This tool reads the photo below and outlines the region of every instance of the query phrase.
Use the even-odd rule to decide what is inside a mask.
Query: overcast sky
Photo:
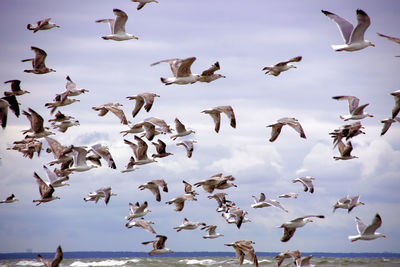
[[[101,168],[70,175],[69,187],[56,188],[55,195],[62,199],[36,206],[31,201],[40,197],[33,174],[34,170],[45,180],[43,166],[54,158],[44,151],[30,160],[15,151],[6,150],[14,141],[24,139],[21,130],[29,128],[29,121],[22,115],[18,119],[10,112],[7,128],[0,131],[0,200],[14,192],[20,202],[0,206],[0,252],[53,251],[60,243],[65,251],[149,251],[141,242],[154,239],[154,235],[139,228],[126,229],[124,216],[128,215],[128,203],[148,201],[151,212],[145,217],[155,222],[155,232],[169,236],[166,246],[176,251],[231,251],[222,244],[242,239],[254,240],[256,251],[281,251],[285,249],[328,252],[399,252],[400,232],[398,227],[400,210],[400,124],[396,124],[381,138],[381,120],[390,117],[394,101],[390,93],[399,89],[400,46],[378,36],[377,32],[400,37],[399,1],[264,1],[200,0],[160,0],[160,4],[152,3],[137,12],[136,4],[127,0],[105,1],[15,1],[3,0],[0,4],[0,40],[2,59],[0,67],[0,82],[19,78],[22,88],[31,92],[18,98],[23,110],[31,108],[40,113],[46,121],[53,117],[44,105],[64,90],[67,74],[80,87],[90,91],[77,97],[81,101],[59,110],[78,119],[81,124],[53,137],[64,145],[91,145],[100,143],[108,146],[116,162],[117,170],[109,169],[104,162]],[[167,136],[160,137],[174,155],[130,173],[121,173],[132,153],[119,132],[126,129],[112,113],[100,118],[91,108],[109,102],[120,102],[130,122],[136,123],[150,116],[163,119],[173,127],[176,116],[189,128],[196,130],[196,135],[187,137],[198,140],[192,158],[187,158],[185,151]],[[239,231],[233,224],[228,225],[216,210],[216,202],[207,198],[209,194],[199,188],[198,202],[188,202],[180,213],[164,202],[183,193],[182,179],[194,183],[220,172],[235,176],[238,187],[225,190],[229,199],[248,212],[252,222],[244,224]],[[370,104],[365,111],[375,116],[362,120],[366,134],[353,138],[353,154],[360,158],[347,161],[334,161],[339,152],[334,148],[328,133],[345,124],[338,116],[348,113],[348,103],[332,100],[335,95],[353,95]],[[377,46],[354,52],[334,52],[330,45],[344,43],[334,22],[321,13],[321,9],[335,13],[355,24],[357,7],[363,9],[371,18],[371,25],[364,36]],[[169,66],[165,63],[150,68],[152,62],[169,58],[184,58],[192,56],[197,58],[192,67],[192,73],[200,73],[218,60],[225,78],[209,83],[164,86],[159,77],[171,77]],[[102,40],[101,36],[109,33],[108,25],[94,23],[96,19],[113,18],[113,8],[119,8],[129,15],[125,30],[140,39],[120,42]],[[389,237],[370,241],[349,242],[347,236],[356,234],[355,216],[369,224],[377,212],[384,222],[378,231]],[[298,230],[289,243],[280,242],[283,230],[275,227],[287,221],[307,214],[325,214],[325,220],[318,219]],[[226,236],[213,240],[203,240],[201,230],[175,232],[172,228],[180,224],[184,218],[218,225],[217,231]],[[295,131],[286,127],[275,142],[269,143],[271,129],[265,127],[283,117],[295,117],[302,123],[307,139],[301,139]],[[298,192],[299,198],[280,200],[289,213],[271,208],[252,210],[252,196],[262,193],[275,200],[281,193]],[[231,128],[226,117],[222,115],[221,132],[215,133],[212,118],[200,111],[222,105],[231,105],[236,113],[237,129]],[[46,65],[57,72],[39,75],[22,72],[31,67],[29,62],[22,63],[21,59],[33,57],[30,46],[36,46],[47,51]],[[135,103],[125,97],[144,92],[160,94],[149,113],[141,110],[135,119],[130,115]],[[276,77],[263,74],[262,68],[296,56],[304,57],[297,67]],[[150,192],[138,190],[138,186],[152,179],[166,179],[169,189],[158,203]],[[359,194],[366,205],[355,208],[350,214],[343,210],[331,211],[335,201],[348,194]],[[116,196],[111,198],[107,207],[103,201],[96,203],[82,201],[86,194],[104,186],[111,186]],[[26,25],[48,17],[62,27],[35,33],[27,30]],[[293,184],[290,180],[307,175],[315,177],[315,194],[304,193],[300,184]],[[2,84],[1,91],[9,90],[9,84]],[[150,155],[155,150],[148,141]],[[126,137],[132,141],[133,134]]]

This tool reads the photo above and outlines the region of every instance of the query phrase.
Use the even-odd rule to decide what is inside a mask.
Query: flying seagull
[[[136,218],[143,217],[148,213],[151,212],[147,207],[148,207],[148,203],[146,200],[141,206],[137,201],[136,204],[129,203],[129,215],[125,217],[125,219],[131,221],[131,220]]]
[[[59,245],[56,251],[56,253],[55,257],[51,261],[44,258],[39,254],[37,256],[39,260],[41,260],[45,267],[58,267],[63,259],[63,252],[61,246]]]
[[[32,63],[32,70],[24,70],[24,72],[38,74],[45,74],[51,72],[55,72],[55,70],[50,68],[46,67],[45,62],[46,56],[47,58],[47,53],[43,50],[39,48],[31,46],[31,50],[33,50],[35,54],[35,58],[33,58],[21,60],[23,62],[31,61]]]
[[[57,28],[61,27],[50,21],[51,19],[52,18],[47,18],[39,21],[35,24],[27,24],[27,29],[33,31],[33,33],[35,33],[40,30],[48,30],[53,28]]]
[[[151,257],[152,256],[156,254],[164,254],[169,252],[174,253],[174,251],[170,249],[165,247],[165,243],[167,239],[167,236],[161,235],[157,235],[155,236],[159,239],[158,240],[142,242],[143,245],[152,244],[153,246],[153,250],[152,250],[148,253]]]
[[[265,74],[273,75],[275,76],[279,76],[281,72],[287,71],[288,70],[292,68],[298,68],[294,65],[289,63],[296,62],[298,62],[302,60],[302,57],[300,56],[296,56],[298,57],[295,57],[286,61],[280,62],[274,65],[272,65],[268,67],[265,67],[261,70],[266,71]]]
[[[203,236],[204,239],[213,239],[224,236],[224,235],[220,233],[216,233],[216,230],[217,226],[215,225],[209,225],[202,228],[200,229],[202,230],[206,230],[208,232],[207,235]]]
[[[363,119],[367,117],[373,117],[373,115],[364,112],[364,108],[368,106],[370,104],[364,104],[360,106],[359,105],[359,98],[358,98],[354,96],[334,96],[333,99],[338,100],[344,101],[348,101],[349,109],[349,115],[340,116],[340,118],[344,120],[344,121],[353,120],[358,120]]]
[[[305,192],[309,191],[310,193],[314,193],[314,186],[312,182],[315,178],[310,176],[307,176],[298,178],[292,180],[293,183],[299,182],[303,185],[304,191]]]
[[[201,225],[205,227],[206,225],[205,223],[201,222],[192,222],[190,221],[186,218],[185,217],[182,224],[178,226],[173,228],[174,229],[178,231],[176,232],[180,232],[182,230],[192,230],[196,229]]]
[[[152,224],[154,224],[154,222],[146,220],[145,221],[142,217],[141,219],[133,220],[130,221],[125,224],[125,225],[127,228],[138,227],[143,228],[143,229],[148,231],[154,234],[157,234],[151,225]]]
[[[187,130],[184,124],[182,124],[178,118],[175,118],[175,128],[177,132],[177,134],[171,136],[170,138],[174,140],[175,140],[179,137],[183,137],[196,132],[193,130]]]
[[[142,9],[145,5],[152,2],[156,3],[160,3],[156,0],[130,0],[133,2],[139,3],[137,7],[137,11],[138,10]]]
[[[21,81],[19,80],[9,80],[4,82],[5,83],[11,83],[11,91],[5,91],[4,94],[5,96],[9,96],[13,95],[18,96],[28,93],[30,93],[29,91],[23,90],[20,88],[20,85]]]
[[[220,127],[221,115],[219,114],[223,113],[227,116],[230,121],[230,124],[232,128],[236,128],[236,118],[232,107],[228,105],[229,106],[218,106],[208,110],[204,110],[201,112],[211,116],[213,120],[215,125],[214,129],[218,134]]]
[[[132,117],[134,118],[138,113],[142,107],[148,112],[150,111],[154,102],[155,97],[160,97],[160,96],[154,93],[139,93],[141,94],[125,97],[130,100],[135,100],[136,102],[135,106],[132,112]]]
[[[280,226],[277,228],[284,228],[284,233],[281,239],[282,242],[286,242],[289,241],[294,234],[297,228],[303,227],[306,224],[310,222],[314,222],[308,218],[325,218],[325,216],[321,215],[308,215],[306,216],[300,217],[292,220],[288,222],[284,223]]]
[[[138,39],[138,37],[131,34],[126,33],[125,29],[125,25],[128,19],[128,18],[127,14],[123,11],[119,9],[113,9],[114,15],[117,17],[114,19],[103,19],[97,20],[94,22],[99,23],[109,23],[110,27],[111,33],[110,35],[103,36],[101,37],[105,40],[109,40],[122,41],[133,39]]]
[[[347,238],[353,242],[354,242],[358,240],[372,240],[376,239],[380,237],[386,238],[386,235],[376,232],[376,231],[382,224],[382,220],[379,214],[377,213],[373,219],[371,224],[367,226],[357,217],[356,216],[357,230],[359,234],[354,236],[350,236]]]
[[[55,196],[53,196],[54,189],[52,185],[51,184],[49,185],[44,182],[35,171],[34,173],[34,177],[39,187],[39,191],[41,198],[42,199],[34,200],[33,201],[33,202],[37,202],[36,206],[37,206],[44,202],[49,202],[56,199],[60,199],[59,197]]]
[[[145,184],[143,184],[138,187],[140,190],[149,189],[156,197],[156,201],[160,202],[161,201],[161,197],[159,187],[163,189],[164,192],[168,192],[168,187],[166,182],[162,179],[157,179],[159,180],[154,180],[150,181]]]
[[[216,62],[208,69],[202,72],[199,81],[201,82],[205,82],[209,83],[217,79],[222,78],[227,78],[223,75],[219,74],[215,74],[215,71],[219,70],[220,68],[219,62]]]
[[[346,146],[342,141],[339,141],[338,144],[338,148],[340,155],[340,157],[334,156],[333,158],[336,160],[347,160],[355,158],[359,158],[356,156],[352,156],[351,153],[353,149],[353,147],[351,141],[348,141]]]
[[[256,267],[260,266],[259,265],[255,251],[252,245],[255,242],[248,240],[238,240],[240,241],[236,241],[233,243],[223,244],[226,246],[230,246],[234,248],[237,257],[239,261],[239,265],[243,265],[244,260],[245,253],[249,259]]]
[[[277,123],[266,126],[268,127],[272,127],[271,137],[268,141],[273,142],[277,139],[281,132],[283,126],[287,125],[291,127],[300,134],[300,137],[306,139],[306,136],[303,129],[301,125],[297,119],[285,117],[278,120]]]
[[[161,77],[161,82],[165,84],[165,85],[178,84],[182,85],[187,84],[191,84],[197,82],[200,78],[201,76],[197,74],[192,74],[191,71],[191,66],[196,59],[196,57],[188,57],[190,58],[182,59],[177,58],[162,60],[151,64],[151,67],[160,63],[166,62],[169,64],[174,77],[170,78],[165,78]]]
[[[344,40],[345,44],[341,45],[332,45],[332,48],[336,51],[355,51],[363,49],[369,46],[376,46],[368,40],[364,40],[364,34],[367,29],[371,24],[369,16],[361,9],[357,9],[356,13],[357,15],[357,25],[355,28],[351,23],[337,15],[328,11],[321,10],[321,12],[334,21],[338,26]]]
[[[18,198],[17,200],[14,194],[12,194],[9,196],[4,200],[0,201],[0,204],[11,203],[18,201]]]
[[[361,205],[365,205],[365,203],[359,200],[360,198],[360,196],[359,195],[351,197],[347,196],[346,196],[340,199],[334,204],[333,208],[333,212],[335,212],[335,210],[339,208],[346,209],[348,210],[348,214],[349,213],[357,206]]]

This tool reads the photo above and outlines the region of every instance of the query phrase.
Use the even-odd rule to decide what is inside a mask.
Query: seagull
[[[111,197],[112,196],[116,196],[118,195],[111,192],[112,188],[110,187],[105,187],[99,189],[94,192],[89,193],[87,197],[85,198],[84,199],[85,202],[90,201],[95,201],[96,204],[100,198],[105,198],[105,204],[107,205]]]
[[[88,152],[84,146],[72,146],[72,152],[71,152],[67,154],[73,157],[73,167],[68,168],[71,171],[82,172],[87,171],[93,168],[97,168],[99,166],[93,165],[87,165],[86,160],[87,162],[87,157],[85,156],[89,153]]]
[[[68,75],[66,78],[67,82],[65,87],[67,91],[66,91],[68,96],[77,96],[84,93],[89,92],[87,89],[77,89],[77,87],[76,85]]]
[[[359,205],[365,205],[365,203],[359,200],[360,198],[360,196],[359,195],[351,197],[347,196],[346,196],[340,199],[334,204],[333,208],[333,212],[335,212],[335,210],[339,208],[346,209],[348,210],[348,213],[350,213],[352,209]]]
[[[139,3],[137,7],[137,11],[138,10],[142,9],[145,5],[152,2],[159,3],[157,0],[130,0],[133,2]]]
[[[110,35],[102,36],[103,39],[106,40],[125,41],[126,40],[134,39],[138,40],[139,38],[136,36],[129,34],[125,32],[125,25],[128,19],[128,18],[127,14],[123,11],[119,9],[113,9],[113,12],[116,17],[115,19],[103,19],[97,20],[94,22],[99,23],[109,23],[110,27],[111,33]]]
[[[68,91],[66,91],[64,92],[56,95],[56,96],[51,103],[47,103],[46,102],[45,107],[50,108],[52,108],[50,112],[52,115],[58,107],[69,105],[76,102],[80,102],[80,100],[76,99],[72,99],[67,96],[69,96]]]
[[[92,109],[99,112],[98,116],[103,116],[107,114],[110,111],[119,118],[121,123],[127,126],[128,122],[124,113],[122,109],[121,109],[118,107],[123,105],[119,103],[106,103],[108,104],[104,104],[97,107],[92,107]]]
[[[202,72],[199,81],[201,82],[205,82],[209,83],[217,79],[222,78],[226,78],[226,76],[219,74],[215,74],[215,71],[219,70],[220,68],[219,62],[216,62],[208,69]]]
[[[136,202],[136,204],[129,203],[129,215],[125,217],[125,219],[131,221],[131,220],[136,218],[143,217],[152,210],[147,209],[148,205],[148,202],[146,201],[141,205],[139,205],[139,202]]]
[[[272,127],[271,138],[268,140],[271,142],[275,141],[278,137],[280,133],[282,128],[284,125],[288,125],[291,127],[300,134],[300,137],[306,139],[306,137],[303,129],[301,125],[298,121],[297,119],[293,118],[284,117],[284,118],[279,119],[277,123],[270,125],[266,126],[268,127]]]
[[[232,201],[226,199],[227,193],[221,192],[217,193],[214,193],[216,194],[210,195],[209,194],[208,199],[215,199],[217,201],[218,207],[217,211],[220,211],[222,209],[224,205],[228,204],[232,204]]]
[[[151,224],[154,224],[154,222],[146,220],[145,221],[142,217],[141,219],[133,220],[130,221],[125,224],[126,227],[129,228],[136,227],[140,227],[154,234],[156,234],[156,233]]]
[[[280,254],[274,257],[274,258],[277,262],[278,267],[280,267],[284,260],[288,258],[292,258],[294,264],[297,259],[301,258],[301,254],[299,250],[284,250],[283,252],[279,253]]]
[[[80,124],[81,123],[77,120],[69,121],[71,120],[65,120],[57,124],[56,123],[52,124],[53,128],[53,129],[57,129],[58,127],[58,131],[64,133],[68,130],[68,128],[75,126],[79,126]]]
[[[310,262],[310,261],[313,256],[314,255],[309,255],[305,257],[300,258],[302,257],[296,259],[295,261],[296,265],[296,267],[315,267],[315,265],[312,265]]]
[[[268,67],[265,67],[261,70],[264,71],[266,70],[266,74],[277,76],[279,76],[281,72],[283,72],[288,70],[291,68],[298,68],[294,65],[289,63],[296,62],[298,62],[302,60],[302,57],[300,56],[296,56],[298,57],[295,57],[286,61],[280,62],[274,65],[272,65]]]
[[[170,204],[169,205],[173,204],[175,205],[175,209],[174,210],[178,212],[183,210],[185,201],[188,200],[193,201],[197,201],[197,200],[194,195],[189,193],[190,194],[186,193],[182,195],[174,198],[166,202],[166,204]]]
[[[214,130],[218,133],[220,128],[220,122],[221,118],[220,117],[221,115],[219,114],[223,113],[227,116],[230,121],[230,123],[231,127],[236,128],[236,120],[234,112],[231,106],[220,106],[207,110],[203,110],[202,113],[209,114],[213,119],[215,126]]]
[[[177,134],[173,135],[170,137],[172,140],[176,140],[179,137],[183,137],[193,133],[195,133],[195,131],[193,130],[188,130],[186,129],[184,124],[182,124],[178,118],[175,118],[175,128],[177,132]]]
[[[34,173],[34,177],[39,187],[39,191],[41,198],[42,199],[34,200],[32,201],[35,202],[39,202],[35,205],[37,206],[41,204],[43,202],[49,202],[56,199],[60,199],[59,197],[55,196],[53,196],[54,189],[52,185],[47,185],[39,176],[35,171]]]
[[[88,151],[91,151],[96,155],[102,158],[107,161],[109,167],[113,169],[116,169],[116,165],[114,160],[107,146],[104,146],[100,144],[94,144],[96,145],[92,145],[90,150]]]
[[[376,46],[368,40],[364,40],[364,34],[367,29],[370,25],[370,19],[368,15],[361,9],[357,9],[356,13],[357,15],[357,25],[355,28],[351,23],[337,15],[328,11],[321,10],[321,12],[334,21],[338,26],[344,40],[345,44],[341,45],[332,45],[332,48],[336,51],[355,51],[363,49],[369,46]]]
[[[127,99],[132,100],[136,100],[136,103],[134,108],[132,112],[133,119],[144,105],[144,109],[148,112],[150,111],[154,102],[155,97],[160,97],[160,96],[154,93],[142,93],[140,94],[126,97]]]
[[[334,140],[333,139],[334,148],[341,140],[341,139],[345,137],[346,139],[347,140],[360,134],[366,134],[360,129],[364,128],[359,121],[353,122],[355,123],[345,125],[339,128],[334,130],[333,132],[329,133]]]
[[[215,225],[209,225],[207,226],[206,226],[202,228],[201,229],[201,230],[205,230],[208,231],[208,234],[202,237],[205,239],[213,239],[224,236],[224,235],[220,233],[216,233],[216,230],[217,226]]]
[[[400,45],[400,38],[393,37],[379,33],[376,33],[380,36],[386,38],[389,40],[394,42]]]
[[[64,169],[69,166],[73,159],[71,155],[68,154],[72,152],[72,146],[67,147],[62,145],[56,140],[52,138],[48,137],[44,137],[48,144],[50,152],[52,153],[55,159],[55,160],[49,163],[49,165],[53,165],[57,163],[61,163],[63,166],[60,168]]]
[[[143,125],[143,123],[131,124],[128,121],[129,130],[126,130],[119,132],[124,134],[122,135],[125,136],[130,133],[135,134],[140,133],[144,131],[145,131]]]
[[[281,239],[282,242],[286,242],[289,241],[294,234],[297,228],[303,227],[306,224],[310,222],[313,222],[310,218],[314,217],[319,218],[325,218],[325,216],[321,215],[308,215],[306,216],[300,217],[292,220],[288,222],[284,223],[280,226],[277,228],[284,228],[284,233]]]
[[[124,138],[124,143],[129,145],[133,151],[136,160],[134,164],[135,165],[142,165],[151,163],[156,162],[154,159],[149,159],[147,155],[147,151],[148,147],[147,143],[142,139],[139,137],[135,135],[134,137],[137,142],[137,144],[131,142],[125,139]]]
[[[264,193],[260,193],[260,197],[258,198],[254,196],[252,196],[254,200],[255,203],[250,206],[253,208],[261,208],[268,207],[272,206],[280,209],[286,212],[289,212],[279,203],[281,202],[272,199],[268,199],[267,201],[265,194]]]
[[[56,253],[55,257],[51,261],[44,258],[39,254],[37,256],[39,260],[41,260],[45,267],[58,267],[63,259],[63,252],[61,246],[59,245],[56,251]]]
[[[165,78],[161,77],[161,82],[165,84],[165,85],[178,84],[182,85],[187,84],[192,84],[196,82],[200,79],[201,76],[197,74],[192,74],[190,68],[193,63],[196,59],[196,57],[191,57],[184,59],[180,59],[178,58],[162,60],[151,64],[151,66],[157,65],[157,64],[165,62],[169,64],[174,77],[170,78]]]
[[[256,244],[252,241],[248,240],[238,240],[240,241],[236,241],[233,243],[223,244],[226,246],[232,246],[234,249],[237,257],[239,261],[239,265],[243,265],[244,260],[245,253],[246,254],[249,260],[257,267],[259,266],[256,254],[252,244]]]
[[[2,128],[5,129],[7,124],[8,113],[8,109],[10,105],[9,104],[6,100],[2,99],[0,99],[0,120]]]
[[[349,115],[341,116],[339,117],[345,121],[352,120],[359,120],[368,117],[373,117],[373,115],[368,114],[363,111],[365,107],[369,105],[370,104],[366,104],[359,106],[359,100],[357,97],[353,96],[334,96],[333,99],[338,100],[347,100],[349,105]]]
[[[141,126],[146,133],[140,137],[145,136],[149,141],[153,140],[154,136],[160,134],[165,134],[170,133],[172,132],[169,125],[163,120],[155,117],[149,117],[144,120],[144,121],[138,123],[133,127],[139,127]],[[133,131],[128,131],[131,132]]]
[[[206,226],[206,224],[202,222],[192,222],[190,221],[186,218],[185,217],[182,224],[178,226],[173,228],[174,229],[178,231],[176,232],[180,232],[182,230],[192,230],[197,229],[200,225],[205,226]]]
[[[47,121],[54,123],[57,122],[60,122],[74,119],[74,117],[63,114],[61,111],[59,111],[53,116],[55,116],[54,119],[51,119]]]
[[[202,186],[205,191],[209,193],[211,193],[216,189],[225,189],[224,187],[228,188],[229,187],[235,186],[235,185],[227,181],[233,181],[236,179],[230,175],[223,177],[222,178],[222,173],[219,173],[214,175],[209,178],[202,180],[194,184],[194,186],[198,187]]]
[[[248,212],[243,210],[239,207],[238,207],[233,204],[234,205],[229,206],[225,212],[221,214],[223,215],[222,216],[227,222],[228,223],[232,223],[236,224],[236,225],[239,230],[242,224],[243,223],[252,221],[245,216],[249,213]]]
[[[38,138],[45,137],[54,133],[48,131],[43,127],[43,123],[44,121],[42,116],[37,113],[37,112],[30,108],[27,108],[29,112],[23,111],[23,115],[25,115],[28,119],[30,121],[31,127],[29,130],[24,131],[24,133],[29,132],[33,132],[32,136],[27,135],[28,139],[29,137],[34,138]]]
[[[400,117],[395,117],[394,119],[390,118],[384,120],[380,120],[382,121],[380,122],[384,124],[381,132],[381,136],[385,134],[389,129],[391,127],[392,123],[396,122],[400,122]]]
[[[297,193],[289,192],[291,193],[282,194],[277,197],[281,198],[293,198],[297,199],[298,195]]]
[[[356,216],[357,230],[359,234],[355,236],[350,236],[347,238],[353,242],[354,242],[358,240],[372,240],[376,239],[380,237],[386,238],[386,235],[379,233],[375,232],[380,226],[381,228],[382,220],[379,214],[377,213],[373,219],[371,224],[367,226],[357,217]]]
[[[14,194],[12,194],[9,196],[4,200],[0,201],[0,204],[11,203],[18,201],[18,198],[17,200]]]
[[[57,28],[61,27],[52,22],[50,22],[51,18],[47,18],[39,21],[35,24],[27,24],[27,29],[33,31],[33,33],[35,33],[40,30],[48,30],[53,28]]]
[[[5,91],[4,94],[6,96],[12,96],[10,95],[20,96],[27,93],[31,93],[29,91],[23,90],[20,87],[20,85],[21,81],[19,80],[9,80],[4,82],[5,83],[11,83],[11,91]]]
[[[156,236],[158,239],[159,240],[142,242],[143,245],[152,244],[153,246],[153,250],[152,250],[148,253],[151,257],[152,256],[156,254],[164,254],[169,252],[174,253],[174,251],[170,249],[165,247],[165,243],[167,239],[167,237],[163,235],[156,235]]]
[[[21,62],[24,62],[31,61],[33,69],[31,70],[24,70],[24,72],[38,74],[45,74],[51,72],[55,72],[55,70],[47,67],[45,65],[45,60],[47,56],[46,52],[43,50],[39,48],[31,46],[31,50],[33,50],[35,54],[35,58],[33,58],[21,60]]]
[[[194,190],[192,189],[192,185],[184,180],[182,180],[182,182],[184,185],[184,189],[185,193],[189,194],[193,194],[191,195],[195,196],[199,194]]]
[[[164,192],[168,192],[168,190],[167,183],[162,179],[157,179],[159,180],[154,180],[150,181],[145,184],[143,184],[138,187],[140,190],[149,189],[156,197],[156,201],[160,202],[161,201],[161,197],[159,187],[163,189]]]
[[[395,105],[392,110],[392,119],[393,119],[399,114],[400,110],[400,90],[398,90],[391,93],[391,94],[394,98],[395,101]]]
[[[185,140],[183,141],[175,144],[178,146],[183,146],[186,150],[188,159],[189,158],[193,157],[192,156],[192,154],[194,150],[194,143],[198,143],[197,142],[196,140]]]
[[[5,96],[0,99],[2,100],[6,100],[4,101],[8,102],[8,108],[12,110],[16,117],[18,118],[20,114],[20,110],[19,106],[20,104],[17,100],[16,96],[15,95],[11,95],[9,96]]]
[[[121,170],[121,173],[124,173],[134,171],[138,169],[140,169],[134,165],[136,164],[134,157],[132,156],[131,156],[129,161],[124,170]]]
[[[162,158],[170,155],[174,155],[172,153],[166,152],[166,145],[162,140],[158,139],[157,142],[158,143],[152,142],[152,143],[156,148],[157,154],[152,154],[153,159],[154,158],[159,157],[157,158]]]
[[[339,141],[338,144],[338,149],[340,153],[341,156],[340,157],[334,156],[333,158],[336,160],[347,160],[355,158],[359,158],[357,156],[353,156],[352,157],[351,152],[353,149],[352,143],[349,141],[348,141],[346,146],[342,141]]]
[[[50,171],[46,165],[43,165],[43,169],[45,170],[49,183],[53,188],[65,186],[69,186],[70,185],[67,183],[65,182],[69,180],[69,176],[58,177],[56,173],[54,171]]]
[[[312,182],[316,178],[309,176],[305,176],[307,177],[303,177],[297,178],[292,180],[293,183],[299,182],[303,185],[304,189],[304,192],[307,192],[309,190],[310,193],[313,193],[314,191],[314,186]]]

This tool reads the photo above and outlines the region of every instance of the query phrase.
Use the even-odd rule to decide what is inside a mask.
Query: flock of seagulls
[[[43,166],[48,178],[46,183],[36,172],[32,173],[38,185],[40,198],[32,201],[38,205],[61,198],[54,195],[56,189],[67,185],[71,175],[76,172],[86,172],[102,166],[104,162],[110,169],[118,169],[107,145],[97,144],[89,146],[63,145],[49,135],[57,135],[45,126],[43,117],[30,107],[21,112],[29,121],[31,128],[23,131],[26,135],[23,140],[15,141],[10,150],[17,150],[30,159],[41,154],[43,138],[48,144],[47,152],[53,154],[54,160]],[[156,159],[174,155],[166,151],[166,143],[160,139],[151,143],[155,136],[170,135],[170,139],[186,149],[187,157],[191,158],[197,140],[181,138],[195,134],[195,130],[187,128],[178,118],[174,119],[176,134],[164,120],[154,117],[150,117],[138,123],[132,124],[127,118],[120,103],[107,103],[91,108],[102,117],[110,112],[118,118],[121,124],[130,128],[121,132],[125,138],[128,134],[134,134],[134,141],[123,140],[131,148],[133,154],[122,173],[127,173],[139,169],[138,165],[157,163]],[[204,191],[210,194],[207,198],[216,200],[218,205],[216,211],[230,224],[235,224],[239,230],[243,223],[252,222],[247,216],[248,212],[238,206],[231,200],[227,199],[227,193],[213,191],[236,188],[235,177],[220,173],[192,184],[184,181],[184,193],[165,202],[168,206],[174,204],[176,212],[182,211],[186,201],[197,201],[197,193],[192,187],[202,187]],[[345,125],[330,133],[335,148],[337,145],[340,155],[334,160],[350,160],[358,157],[351,155],[353,145],[349,139],[364,133],[360,120],[374,116],[363,111],[369,104],[359,105],[360,100],[355,96],[333,96],[335,100],[348,101],[349,114],[339,117],[345,121],[354,120],[358,122]],[[168,63],[174,76],[168,78],[160,77],[161,82],[166,85],[188,85],[198,82],[212,82],[225,76],[215,72],[221,69],[218,61],[200,74],[193,74],[190,69],[197,57],[189,57],[184,59],[174,58],[151,63],[151,67],[162,63]],[[369,17],[363,10],[357,9],[357,27],[335,14],[322,9],[322,13],[338,24],[345,44],[332,46],[335,51],[354,51],[375,45],[364,39],[364,34],[371,22]],[[168,236],[157,234],[152,225],[156,223],[143,219],[150,211],[148,201],[141,203],[129,204],[129,213],[126,217],[126,228],[138,227],[156,235],[157,240],[142,242],[143,245],[152,244],[153,248],[148,255],[174,253],[171,249],[164,247]],[[21,80],[4,81],[11,84],[11,91],[6,91],[0,101],[0,116],[2,128],[6,129],[8,112],[10,108],[18,118],[20,112],[17,98],[30,92],[21,89]],[[108,23],[112,33],[101,37],[105,40],[124,41],[139,38],[126,32],[124,28],[129,16],[121,9],[113,9],[115,19],[99,19],[95,23]],[[51,115],[59,108],[72,104],[81,100],[72,98],[90,91],[78,88],[68,75],[65,90],[56,95],[53,101],[45,104]],[[386,236],[375,231],[383,224],[380,215],[376,214],[371,224],[367,226],[356,216],[358,235],[348,237],[353,242],[359,240],[371,240]],[[232,128],[237,126],[234,110],[229,104],[200,111],[211,116],[213,120],[215,133],[219,132],[221,125],[221,113],[225,114]],[[154,93],[146,92],[125,97],[136,102],[132,111],[132,119],[140,112],[150,112],[156,98],[161,96]],[[245,254],[254,265],[258,267],[258,260],[253,246],[254,242],[249,240],[240,240],[225,245],[234,249],[242,266]],[[277,227],[285,229],[281,241],[288,242],[293,236],[297,228],[303,227],[314,218],[324,219],[325,215],[306,215],[286,222]],[[185,218],[181,224],[173,228],[178,232],[200,228],[207,231],[203,239],[215,239],[225,235],[216,232],[217,225],[208,225],[204,222],[193,222]],[[305,140],[305,132],[297,119],[285,117],[266,127],[272,127],[270,142],[276,141],[284,125],[289,125]],[[39,48],[31,46],[36,57],[23,60],[32,62],[32,68],[23,72],[37,74],[44,74],[56,71],[45,66],[46,52]],[[59,110],[50,121],[53,128],[63,134],[71,127],[79,127],[79,121]],[[167,181],[161,179],[150,181],[139,186],[139,190],[147,189],[154,195],[157,202],[161,202],[161,192],[168,193]],[[302,61],[302,57],[298,56],[291,59],[262,69],[266,74],[278,76],[283,72],[297,67],[291,63]],[[310,256],[302,258],[299,250],[283,252],[276,256],[278,267],[286,258],[292,258],[296,266],[310,266]],[[97,204],[102,198],[108,204],[112,196],[117,196],[110,186],[100,188],[83,198],[84,202],[93,201]],[[250,206],[255,209],[267,207],[274,207],[284,212],[289,213],[278,200],[267,199],[264,193],[260,193],[260,197],[252,196],[255,202]],[[351,197],[347,196],[340,199],[334,204],[333,209],[347,209],[349,214],[355,207],[364,204],[358,195]],[[381,135],[387,132],[392,123],[400,122],[398,115],[400,108],[400,90],[392,92],[395,102],[391,118],[382,121],[384,125]],[[36,23],[27,25],[27,29],[35,32],[60,27],[47,18]],[[307,176],[293,179],[292,183],[302,183],[305,192],[315,193],[314,177]],[[60,245],[52,262],[37,256],[47,266],[58,266],[63,257]],[[138,3],[137,10],[141,9],[150,2],[159,3],[154,0],[131,0]],[[292,198],[297,199],[298,193],[290,192],[277,196],[284,199]],[[11,203],[19,200],[12,194],[0,204]],[[149,157],[148,146],[145,138],[154,146],[156,152]],[[400,44],[400,39],[380,34],[378,35]],[[60,165],[59,168],[49,169],[55,165]],[[347,146],[342,142],[343,137],[347,142]]]

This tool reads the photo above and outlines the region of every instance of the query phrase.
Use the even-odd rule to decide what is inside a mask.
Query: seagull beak
[[[375,47],[375,44],[371,43],[371,46]]]
[[[370,117],[375,117],[372,115],[367,115]]]
[[[386,235],[382,235],[383,239],[384,238],[388,237]]]
[[[298,68],[295,66],[293,66],[293,68]]]
[[[134,39],[138,40],[139,38],[135,36]]]

